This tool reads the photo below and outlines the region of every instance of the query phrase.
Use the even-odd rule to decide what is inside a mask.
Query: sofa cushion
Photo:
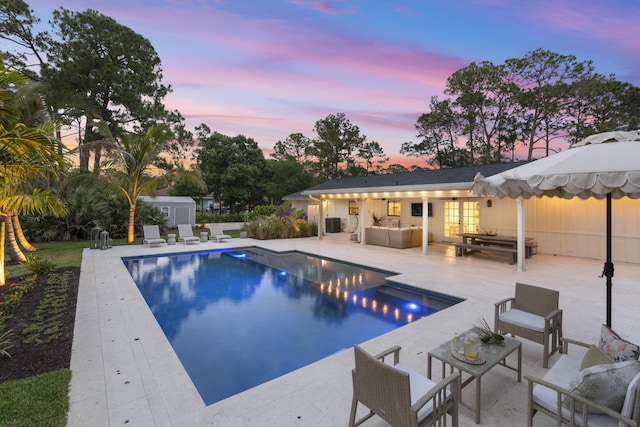
[[[638,346],[623,339],[614,331],[605,325],[602,325],[598,348],[615,361],[618,362],[634,359],[638,359],[638,355],[640,354],[640,349]]]
[[[581,371],[585,369],[596,365],[605,364],[611,364],[616,363],[595,345],[591,345],[585,355],[580,366]]]
[[[517,309],[511,309],[499,315],[499,320],[521,327],[539,332],[544,332],[544,317],[521,310]]]
[[[629,383],[640,371],[640,361],[633,360],[611,364],[598,365],[582,370],[575,380],[570,383],[570,390],[575,393],[587,399],[592,400],[605,406],[615,411],[619,412],[622,408]],[[568,407],[571,399],[565,398],[563,402],[563,406]],[[599,413],[601,412],[589,406],[589,412]],[[576,403],[576,410],[582,410],[582,404]]]
[[[623,406],[620,412],[623,416],[630,418],[633,414],[634,408],[634,403],[635,396],[637,389],[640,384],[640,372],[632,380],[629,384],[625,398]],[[621,420],[618,427],[628,427],[626,423],[625,425]]]

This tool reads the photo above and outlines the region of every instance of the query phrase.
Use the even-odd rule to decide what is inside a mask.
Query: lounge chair
[[[559,292],[554,290],[520,283],[516,283],[514,296],[495,303],[495,319],[494,328],[496,333],[511,334],[536,342],[543,345],[543,367],[547,369],[550,355],[562,350],[560,344],[562,336],[562,311],[559,307]]]
[[[216,240],[216,242],[219,242],[228,239],[233,238],[229,235],[224,234],[224,233],[220,224],[218,223],[211,223],[207,225],[210,231],[210,238]]]
[[[179,237],[178,241],[186,244],[193,243],[200,243],[200,238],[193,235],[193,231],[190,224],[179,224],[178,227]]]
[[[161,244],[166,244],[166,240],[160,237],[160,233],[158,225],[144,225],[143,228],[144,239],[143,240],[143,244],[147,243],[147,247],[150,247],[150,245]]]
[[[357,426],[376,414],[390,424],[396,426],[435,426],[448,425],[447,414],[451,415],[451,426],[458,427],[458,411],[460,391],[460,373],[453,373],[437,384],[411,369],[399,363],[399,346],[393,347],[373,357],[356,344],[354,348],[355,356],[355,367],[352,371],[353,385],[353,397],[349,423],[350,427]],[[357,406],[359,402],[369,409],[369,413],[356,421]],[[393,354],[393,364],[384,361],[385,357]]]

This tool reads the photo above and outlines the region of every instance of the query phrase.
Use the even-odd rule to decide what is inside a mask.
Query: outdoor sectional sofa
[[[403,249],[413,247],[418,247],[422,245],[422,227],[408,227],[400,228],[376,226],[365,227],[365,240],[366,244]]]

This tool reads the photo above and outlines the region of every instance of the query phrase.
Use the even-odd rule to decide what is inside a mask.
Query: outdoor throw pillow
[[[577,378],[573,380],[570,384],[571,391],[581,396],[619,412],[623,406],[628,386],[632,380],[640,371],[640,361],[633,360],[612,364],[603,364],[594,366],[581,371]],[[563,400],[563,406],[570,407],[570,400],[568,397]],[[591,407],[587,410],[592,413],[599,413],[601,412]],[[582,410],[582,404],[576,403],[575,410]]]
[[[601,333],[598,347],[608,356],[616,362],[619,362],[633,359],[637,359],[640,352],[640,348],[636,345],[624,340],[614,331],[605,325],[603,325],[601,329]]]
[[[591,345],[585,354],[580,366],[580,371],[584,370],[593,366],[604,364],[611,364],[616,363],[595,345]]]

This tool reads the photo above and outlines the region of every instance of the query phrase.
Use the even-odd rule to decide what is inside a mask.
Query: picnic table
[[[512,236],[496,235],[473,233],[461,233],[462,243],[455,243],[456,256],[462,256],[474,251],[484,251],[488,252],[501,253],[509,255],[509,263],[514,265],[517,261],[517,236]],[[537,245],[533,238],[525,238],[525,257],[528,258],[535,252]]]

